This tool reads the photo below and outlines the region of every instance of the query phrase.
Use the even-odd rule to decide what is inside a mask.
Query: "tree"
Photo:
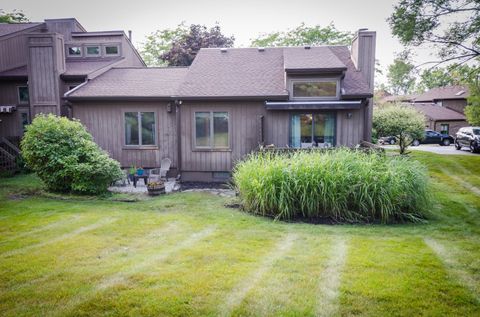
[[[205,26],[197,24],[193,24],[188,27],[182,22],[176,28],[157,31],[148,36],[141,52],[142,56],[148,65],[153,66],[165,65],[172,66],[189,66],[193,61],[200,48],[223,47],[232,47],[234,43],[234,36],[229,37],[222,34],[220,26],[217,24],[209,29]]]
[[[424,135],[425,118],[424,115],[411,106],[402,104],[387,104],[375,108],[373,114],[373,128],[379,137],[382,136],[395,136],[399,142],[400,154],[406,154],[407,147],[416,139],[422,139]]]
[[[0,23],[17,23],[28,22],[29,20],[22,11],[13,10],[12,12],[6,12],[2,9],[0,9]]]
[[[480,86],[478,82],[478,81],[474,84],[470,85],[470,95],[467,101],[468,103],[464,111],[467,118],[468,123],[473,126],[480,126]]]
[[[259,35],[257,38],[252,40],[250,46],[253,47],[272,47],[281,46],[328,45],[349,45],[353,38],[353,34],[350,32],[345,32],[337,30],[332,21],[330,24],[324,27],[317,25],[309,27],[302,23],[296,27],[283,32],[273,32]]]
[[[421,92],[429,90],[433,88],[446,86],[453,85],[469,85],[475,81],[480,72],[480,67],[472,66],[465,64],[462,65],[454,63],[445,67],[439,67],[432,69],[425,69],[420,75],[420,81],[417,87],[417,91],[421,91]]]
[[[390,90],[394,95],[404,94],[408,94],[412,92],[414,88],[415,84],[415,67],[410,60],[409,51],[405,51],[397,55],[392,64],[388,66],[387,71],[387,78]]]
[[[441,60],[429,62],[436,65],[455,60],[459,63],[464,63],[469,60],[476,58],[480,56],[480,1],[476,0],[401,0],[398,4],[394,6],[394,11],[388,20],[393,34],[398,37],[403,44],[408,46],[431,45],[436,49],[437,53]]]

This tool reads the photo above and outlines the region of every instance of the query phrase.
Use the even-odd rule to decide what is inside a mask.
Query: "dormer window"
[[[71,57],[81,57],[82,55],[82,50],[80,46],[69,46],[67,50],[68,56]]]
[[[91,57],[94,56],[100,56],[100,46],[96,45],[94,46],[86,46],[86,55]]]
[[[290,79],[290,90],[292,99],[338,99],[340,90],[339,83],[338,79],[320,79]]]
[[[119,45],[106,45],[105,48],[105,55],[108,56],[118,56],[119,54]]]

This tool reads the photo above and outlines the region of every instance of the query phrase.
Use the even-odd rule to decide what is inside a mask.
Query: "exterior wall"
[[[449,124],[449,134],[453,136],[457,133],[460,128],[465,127],[470,125],[465,121],[436,121],[434,125],[433,129],[438,132],[441,132],[441,125],[444,124]]]
[[[25,35],[29,32],[37,31],[43,26],[41,25],[20,32],[16,32],[2,37],[0,40],[0,71],[3,71],[27,65],[28,53],[25,47],[26,43]]]
[[[79,119],[93,136],[97,144],[111,155],[115,159],[119,161],[123,167],[128,167],[132,165],[147,167],[159,167],[160,163],[163,158],[170,158],[172,161],[172,168],[177,168],[177,141],[175,123],[175,113],[174,108],[171,113],[167,113],[167,102],[138,102],[120,101],[118,102],[75,102],[72,108],[73,117]],[[156,126],[157,146],[140,148],[126,147],[124,139],[124,111],[145,111],[156,112]]]
[[[27,85],[26,81],[14,81],[10,82],[0,82],[0,105],[14,105],[18,108],[12,113],[4,113],[0,114],[0,136],[9,137],[18,137],[23,135],[23,128],[21,122],[21,113],[24,112],[29,114],[29,104],[21,104],[19,103],[17,86],[25,86]]]
[[[460,113],[464,114],[464,110],[467,104],[467,100],[465,99],[456,99],[454,100],[442,100],[441,102],[443,107],[445,107]]]

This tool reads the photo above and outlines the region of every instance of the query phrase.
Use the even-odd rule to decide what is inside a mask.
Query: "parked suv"
[[[456,135],[455,142],[455,146],[458,151],[463,147],[468,147],[472,153],[476,153],[480,152],[480,127],[466,127],[459,129]]]
[[[452,143],[454,142],[454,138],[451,136],[447,134],[443,134],[432,130],[425,130],[425,136],[423,140],[413,140],[412,144],[413,146],[417,146],[421,144],[438,144],[444,146],[448,146]]]

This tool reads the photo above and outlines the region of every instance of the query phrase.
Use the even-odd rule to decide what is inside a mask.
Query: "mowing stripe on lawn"
[[[443,175],[446,176],[454,180],[460,184],[461,186],[470,191],[474,194],[478,196],[480,196],[480,189],[468,182],[455,175],[452,175],[447,172],[449,171],[443,170],[441,171],[445,174]]]
[[[114,219],[110,218],[108,219],[103,219],[93,224],[81,227],[69,233],[64,234],[55,238],[42,242],[27,246],[21,248],[6,252],[1,254],[0,257],[7,257],[18,254],[23,253],[30,250],[59,242],[68,239],[86,232],[91,231],[103,226],[114,222],[119,219]]]
[[[143,261],[117,273],[105,278],[98,284],[94,288],[94,289],[83,295],[79,295],[74,298],[60,307],[57,311],[53,312],[53,316],[63,316],[76,307],[87,301],[108,288],[113,287],[122,283],[130,276],[145,270],[155,264],[164,261],[174,254],[190,247],[213,234],[216,229],[213,225],[201,231],[191,234],[188,238],[169,248],[147,258],[143,258]]]
[[[2,241],[0,241],[0,245],[3,244],[19,239],[39,233],[62,226],[62,225],[74,222],[81,218],[79,215],[74,215],[66,219],[56,221],[43,226],[36,227],[32,229],[9,237]]]
[[[319,288],[319,293],[317,309],[317,316],[332,316],[338,311],[338,304],[339,288],[341,280],[341,273],[346,262],[347,248],[347,244],[344,238],[337,237],[333,243],[330,256],[325,269],[320,279]]]
[[[295,234],[288,233],[285,238],[278,242],[271,252],[265,256],[263,261],[260,264],[258,269],[241,283],[234,288],[228,296],[220,310],[219,315],[224,316],[231,316],[232,310],[240,304],[248,293],[261,279],[265,273],[269,271],[274,263],[286,253],[290,250],[297,237]]]
[[[468,272],[461,268],[461,266],[455,258],[454,252],[451,251],[441,243],[437,240],[429,237],[425,237],[424,240],[426,244],[430,247],[442,262],[446,268],[448,272],[459,280],[463,286],[467,287],[473,294],[476,300],[480,303],[480,291],[477,286],[474,278]]]

